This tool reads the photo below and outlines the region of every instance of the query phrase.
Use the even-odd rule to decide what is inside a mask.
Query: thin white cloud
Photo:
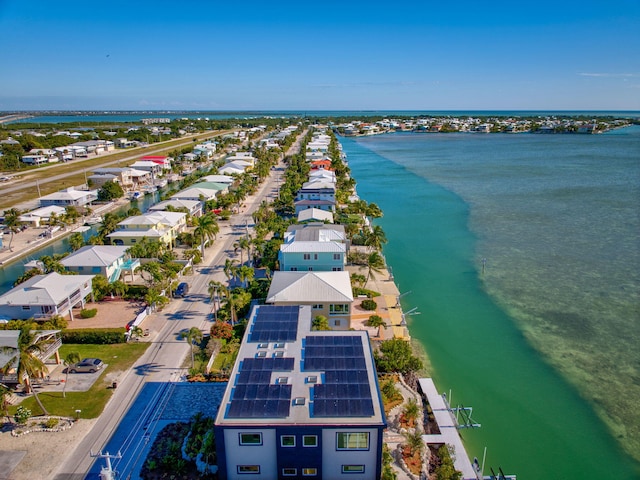
[[[616,78],[623,78],[640,77],[640,74],[636,73],[591,73],[586,72],[578,74],[581,76],[593,77]]]

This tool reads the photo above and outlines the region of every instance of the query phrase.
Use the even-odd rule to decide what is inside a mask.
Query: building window
[[[260,474],[260,466],[258,465],[238,465],[237,468],[237,473],[240,474]]]
[[[239,435],[240,445],[262,445],[262,433],[241,433]]]
[[[306,447],[317,447],[318,443],[318,439],[317,435],[303,435],[303,446]]]
[[[297,271],[297,267],[292,267],[291,266],[290,271]]]
[[[23,311],[27,311],[31,310],[31,307],[28,305],[23,305],[22,308]]]
[[[342,320],[338,319],[334,321],[334,326],[338,327],[339,326],[341,325],[341,321]]]
[[[352,473],[364,473],[365,471],[365,466],[363,465],[342,465],[342,473],[347,473],[345,474]]]
[[[333,315],[345,314],[348,313],[349,309],[349,305],[347,304],[330,304],[330,314]]]
[[[320,310],[324,308],[323,304],[314,304],[313,306],[312,304],[312,309],[316,310]]]
[[[341,260],[341,254],[333,254],[333,259],[336,260]]]
[[[296,444],[295,435],[283,435],[279,438],[281,438],[281,446],[284,447],[295,447]]]
[[[282,471],[282,476],[297,476],[297,468],[283,468]]]
[[[302,475],[305,476],[317,476],[317,468],[303,468],[302,471]]]
[[[337,433],[337,450],[369,450],[369,432],[352,432],[346,433]]]
[[[332,271],[342,271],[342,268],[340,267],[332,267]]]
[[[308,267],[308,271],[313,271],[313,267],[309,266],[311,267]]]
[[[318,260],[318,254],[314,254],[314,260]]]
[[[309,260],[311,259],[311,255],[309,254],[303,254],[303,259],[305,260]]]

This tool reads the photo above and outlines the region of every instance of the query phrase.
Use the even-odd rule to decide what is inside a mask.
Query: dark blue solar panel
[[[253,323],[253,326],[248,339],[249,342],[281,342],[294,341],[297,337],[299,307],[295,306],[266,306],[262,305],[259,309]]]

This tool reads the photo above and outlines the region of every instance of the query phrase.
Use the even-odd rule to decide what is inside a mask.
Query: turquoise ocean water
[[[403,299],[404,310],[416,307],[421,314],[411,318],[410,329],[413,338],[425,347],[433,365],[433,375],[440,390],[453,393],[453,403],[474,406],[474,419],[483,425],[480,429],[462,431],[470,456],[481,456],[487,446],[487,466],[517,474],[519,479],[640,479],[640,464],[629,455],[640,451],[640,348],[640,127],[632,127],[608,134],[592,136],[563,135],[395,134],[354,139],[341,137],[361,197],[380,206],[386,215],[379,221],[390,240],[384,251],[402,293],[410,291]]]

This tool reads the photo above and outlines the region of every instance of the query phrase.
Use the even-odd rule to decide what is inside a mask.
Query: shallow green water
[[[524,314],[516,319],[516,310],[535,316],[537,312],[528,310],[531,295],[520,295],[532,274],[526,265],[515,281],[508,253],[515,258],[549,250],[554,242],[551,238],[541,241],[527,231],[527,242],[510,242],[507,235],[516,223],[532,223],[521,215],[522,208],[509,209],[509,192],[534,197],[525,191],[540,168],[525,142],[538,140],[512,136],[506,138],[445,135],[415,137],[399,135],[357,140],[341,139],[362,198],[379,204],[386,214],[380,222],[390,240],[385,252],[401,292],[412,291],[403,298],[405,308],[417,307],[421,314],[412,318],[410,333],[425,346],[432,361],[436,383],[443,392],[453,388],[453,402],[474,406],[474,418],[483,425],[481,429],[463,432],[470,456],[482,457],[482,447],[488,446],[487,464],[518,475],[519,479],[559,478],[563,479],[640,478],[640,469],[623,451],[594,411],[594,403],[587,401],[550,365],[533,345],[547,342],[535,321],[526,322]],[[496,140],[508,145],[503,158],[521,157],[523,163],[512,162],[510,175],[506,175],[504,162],[488,167],[499,149]],[[493,199],[502,194],[495,204],[501,207],[488,213],[482,198]],[[550,282],[552,290],[572,281],[570,276]],[[448,186],[448,190],[425,179],[429,175]],[[479,271],[482,257],[488,258],[485,276]],[[577,335],[567,332],[551,338],[566,340]],[[554,320],[558,325],[572,322],[571,315],[566,319]],[[538,298],[549,293],[530,288]],[[535,213],[545,213],[546,205],[539,205]],[[636,325],[633,318],[626,320],[630,330]],[[469,165],[480,157],[486,164]],[[539,245],[531,251],[523,243]],[[452,191],[465,192],[466,200]],[[495,225],[501,219],[506,222],[497,229]],[[483,221],[494,218],[489,228]],[[585,353],[596,355],[593,347]],[[531,202],[519,202],[524,208]],[[550,152],[547,144],[541,151]]]

